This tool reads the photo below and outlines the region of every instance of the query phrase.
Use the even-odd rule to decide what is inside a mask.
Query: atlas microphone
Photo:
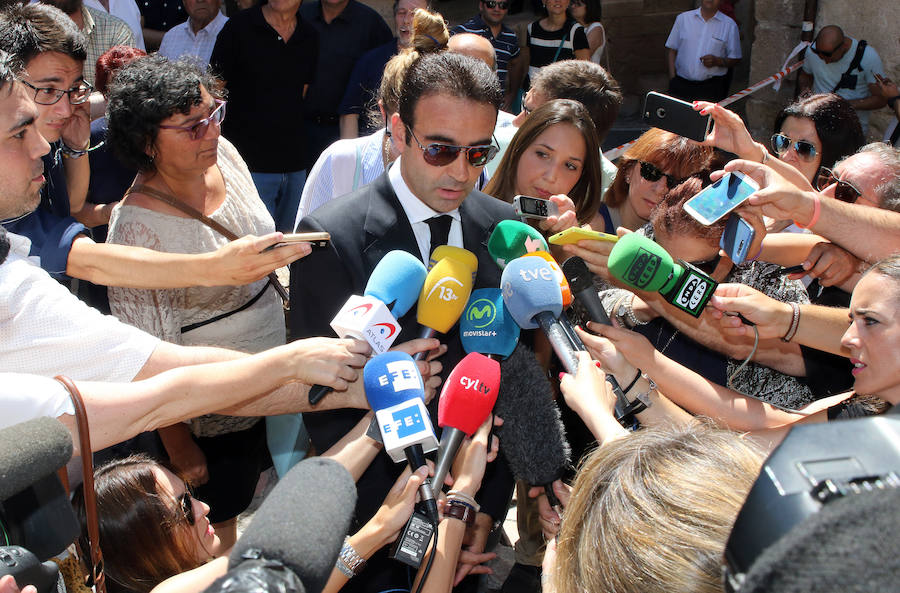
[[[695,317],[699,317],[714,291],[718,283],[706,274],[687,262],[680,260],[676,263],[664,249],[648,238],[632,232],[619,239],[610,252],[608,264],[611,275],[630,287],[649,292],[659,292],[667,302]]]
[[[495,359],[505,359],[511,355],[519,340],[520,328],[508,312],[500,288],[482,288],[473,291],[460,321],[460,338],[463,349],[468,353],[476,352]]]
[[[478,353],[470,353],[459,362],[447,378],[440,395],[438,411],[438,425],[443,428],[432,484],[439,490],[455,458],[464,437],[471,437],[490,414],[496,401],[500,383],[500,366],[498,362]]]
[[[428,273],[418,299],[417,314],[417,321],[423,327],[420,337],[425,338],[433,337],[436,333],[446,333],[457,323],[470,296],[473,285],[471,267],[454,258],[446,257],[436,263]],[[416,360],[422,360],[427,353],[421,352],[416,355]]]
[[[424,453],[436,450],[438,443],[431,420],[424,401],[424,383],[413,358],[404,352],[393,351],[373,357],[364,367],[363,374],[366,397],[375,417],[386,453],[396,462],[407,460],[413,471],[426,464]],[[425,481],[418,491],[428,516],[436,526],[439,520],[433,491],[429,482]]]
[[[503,271],[501,277],[501,287],[506,307],[513,318],[522,329],[532,329],[541,327],[567,372],[575,374],[577,370],[577,360],[570,341],[558,318],[562,310],[562,297],[557,277],[549,263],[540,258],[532,257],[521,257],[509,263]]]
[[[488,253],[501,269],[505,268],[512,261],[528,253],[539,251],[549,251],[546,241],[539,231],[528,225],[519,221],[511,220],[501,220],[495,227],[488,240]]]
[[[394,250],[386,254],[375,267],[366,285],[364,296],[352,295],[336,315],[330,325],[338,337],[365,340],[370,346],[374,354],[380,354],[387,351],[398,337],[401,329],[397,320],[407,313],[416,301],[426,276],[425,267],[419,259],[402,250]],[[315,385],[310,389],[308,397],[311,405],[315,405],[333,389],[327,386]]]

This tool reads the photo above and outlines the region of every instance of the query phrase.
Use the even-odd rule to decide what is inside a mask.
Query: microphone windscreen
[[[572,303],[573,299],[571,290],[568,281],[563,272],[560,266],[553,256],[549,252],[543,251],[536,252],[525,254],[525,256],[532,257],[539,257],[547,262],[554,271],[556,275],[562,296],[563,307],[566,308]]]
[[[583,259],[577,256],[573,256],[566,259],[563,263],[561,267],[573,293],[577,294],[584,290],[592,290],[596,291],[593,281],[593,276]]]
[[[415,362],[410,355],[399,351],[392,351],[372,357],[363,368],[363,378],[365,391],[368,402],[373,411],[382,410],[415,398],[424,399],[424,384]]]
[[[447,245],[439,245],[434,250],[430,256],[428,268],[430,270],[439,261],[448,257],[456,260],[468,266],[471,270],[474,283],[478,268],[478,260],[476,255],[472,252],[463,248]]]
[[[468,304],[460,320],[460,334],[462,346],[466,352],[476,352],[487,355],[496,355],[507,358],[515,348],[520,334],[520,328],[508,312],[500,288],[482,288],[473,291]]]
[[[569,465],[571,453],[559,411],[553,399],[550,383],[531,350],[521,342],[510,357],[501,364],[501,380],[500,391],[494,410],[505,421],[499,429],[501,452],[505,455],[514,476],[532,485],[545,485],[562,477]]]
[[[467,265],[451,258],[445,258],[436,263],[427,275],[418,301],[417,320],[421,326],[435,330],[440,333],[446,333],[457,323],[468,301],[473,285],[471,270]]]
[[[477,353],[470,353],[461,360],[447,377],[439,399],[438,414],[438,426],[457,428],[470,437],[490,414],[496,401],[500,386],[500,363]]]
[[[281,479],[256,512],[251,522],[236,543],[229,557],[229,566],[234,567],[240,564],[249,550],[255,549],[261,551],[264,558],[280,561],[296,573],[308,591],[321,591],[329,578],[349,527],[357,499],[356,486],[349,472],[336,461],[320,457],[302,460]]]
[[[417,301],[427,273],[424,264],[417,258],[406,251],[396,250],[387,253],[378,263],[370,276],[363,295],[377,298],[389,306],[394,317],[399,319],[408,312]]]
[[[22,491],[41,479],[55,472],[72,458],[73,446],[70,434],[63,424],[54,418],[40,417],[5,428],[0,431],[0,500],[4,500]]]
[[[549,311],[557,318],[562,310],[562,296],[556,274],[548,262],[536,257],[521,257],[509,263],[503,271],[501,277],[501,284],[505,305],[511,316],[522,329],[533,329],[539,327],[534,318],[538,313]]]
[[[538,251],[549,251],[546,241],[539,231],[522,222],[513,220],[502,220],[497,224],[488,240],[488,253],[502,270],[512,261],[527,253]]]
[[[674,269],[674,263],[672,258],[663,248],[647,237],[634,233],[630,233],[621,238],[613,247],[608,258],[608,267],[612,276],[618,279],[630,287],[650,292],[657,292],[663,289],[670,278]]]

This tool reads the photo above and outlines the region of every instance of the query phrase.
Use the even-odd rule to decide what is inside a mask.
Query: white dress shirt
[[[403,180],[400,168],[401,156],[391,165],[388,175],[390,183],[396,194],[413,229],[423,262],[427,265],[429,261],[431,242],[431,231],[426,221],[436,216],[447,215],[452,216],[447,245],[464,248],[461,224],[461,220],[458,208],[448,212],[437,212],[428,206],[414,195]]]
[[[708,54],[723,58],[734,59],[742,57],[739,34],[735,21],[719,11],[709,20],[704,20],[699,8],[679,14],[665,44],[667,48],[676,50],[675,70],[677,75],[692,81],[703,81],[715,76],[727,74],[727,67],[706,68],[699,59]]]
[[[159,53],[171,60],[176,60],[182,57],[192,57],[200,67],[205,69],[208,65],[218,35],[228,18],[219,11],[215,18],[202,29],[195,34],[190,23],[190,19],[173,27],[164,35],[159,49]]]
[[[134,46],[142,50],[146,50],[141,25],[141,15],[135,0],[109,0],[109,10],[108,12],[98,0],[84,0],[84,4],[95,9],[103,11],[124,21],[132,31],[134,38]]]

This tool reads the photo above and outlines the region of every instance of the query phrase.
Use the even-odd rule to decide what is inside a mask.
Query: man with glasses
[[[798,78],[798,82],[801,92],[810,90],[814,93],[835,93],[848,100],[857,112],[864,134],[868,128],[869,111],[882,108],[886,103],[886,99],[877,92],[877,82],[876,75],[884,76],[884,69],[878,53],[865,42],[846,36],[840,27],[833,25],[822,28],[812,45],[808,48],[803,66]]]
[[[505,93],[503,108],[508,109],[512,104],[518,89],[521,85],[524,74],[524,61],[519,59],[520,50],[516,33],[503,23],[509,8],[509,0],[480,0],[479,5],[479,14],[465,22],[452,28],[451,35],[462,33],[470,33],[479,35],[489,40],[494,47],[496,59],[496,70],[501,86]]]
[[[432,248],[445,244],[468,249],[479,258],[474,288],[499,287],[500,271],[487,252],[486,239],[496,221],[515,217],[512,206],[473,189],[486,163],[497,153],[491,137],[503,96],[495,75],[483,62],[451,52],[423,55],[408,68],[397,112],[390,119],[392,138],[400,156],[382,176],[359,190],[328,202],[300,221],[297,231],[326,231],[332,234],[330,245],[291,266],[290,332],[294,338],[332,334],[329,322],[351,294],[363,294],[370,274],[385,254],[396,249],[407,251],[427,264]],[[356,519],[363,523],[374,515],[402,467],[380,454],[357,483],[360,490]],[[408,571],[381,551],[368,561],[365,571],[347,584],[344,590],[377,592],[396,588],[408,589]],[[363,416],[351,410],[303,415],[316,450],[325,450],[341,439]],[[498,500],[483,500],[472,551],[481,552],[493,519],[503,518],[512,480],[493,476],[490,468],[482,490],[494,493]],[[464,355],[456,327],[442,338],[448,352],[439,358],[445,376]],[[401,319],[401,343],[419,333],[414,309]],[[437,399],[429,404],[435,419]]]
[[[900,212],[900,150],[880,142],[865,145],[856,153],[838,162],[832,171],[822,167],[816,181],[816,188],[841,201]]]

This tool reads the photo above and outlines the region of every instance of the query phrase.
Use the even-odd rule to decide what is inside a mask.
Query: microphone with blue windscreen
[[[512,353],[518,343],[520,329],[508,311],[503,299],[502,292],[497,288],[483,288],[474,290],[460,320],[460,335],[463,348],[468,353],[476,352],[497,359],[505,359]]]

